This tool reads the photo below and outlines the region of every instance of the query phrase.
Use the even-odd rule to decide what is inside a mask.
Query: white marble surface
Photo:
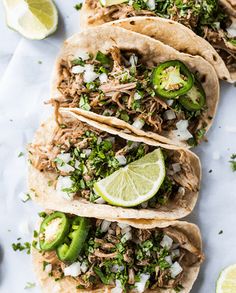
[[[0,30],[1,36],[0,59],[0,130],[0,160],[1,164],[0,173],[0,220],[1,224],[0,233],[0,293],[17,293],[25,292],[24,288],[27,282],[35,282],[30,261],[30,257],[23,252],[14,252],[11,247],[11,243],[16,242],[17,237],[22,237],[22,241],[30,241],[30,233],[22,233],[22,225],[28,224],[32,232],[38,209],[32,202],[22,203],[18,197],[19,193],[27,191],[26,182],[26,160],[25,156],[18,158],[18,154],[25,151],[26,144],[31,140],[34,132],[43,118],[48,116],[50,108],[42,103],[49,97],[49,84],[52,66],[60,44],[65,37],[77,31],[78,27],[78,13],[73,7],[74,2],[66,2],[62,0],[58,0],[57,4],[62,15],[58,32],[54,36],[42,41],[31,41],[21,38],[14,32],[8,30],[4,25],[1,9],[0,16]],[[236,224],[236,174],[231,171],[228,161],[231,154],[236,151],[236,133],[230,133],[226,131],[228,126],[236,128],[236,89],[231,85],[222,84],[222,97],[214,125],[208,135],[209,143],[204,143],[196,150],[202,160],[203,172],[202,188],[197,206],[189,219],[200,226],[202,233],[206,258],[192,293],[213,293],[215,289],[215,282],[222,268],[236,262],[236,233],[234,232]],[[37,286],[28,292],[41,292]],[[215,151],[220,156],[218,160],[213,159]],[[11,61],[8,65],[4,58]],[[217,234],[223,229],[223,234]],[[40,59],[42,64],[37,63]]]

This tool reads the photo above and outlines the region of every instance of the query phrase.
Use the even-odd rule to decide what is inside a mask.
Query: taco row
[[[226,80],[230,80],[229,74],[221,59],[209,44],[191,32],[185,34],[188,42],[195,40],[192,52],[184,50],[182,42],[178,38],[182,25],[160,18],[137,17],[127,20],[120,20],[81,32],[66,40],[56,62],[53,74],[50,103],[55,109],[54,115],[42,124],[36,133],[33,141],[29,146],[29,164],[28,177],[29,187],[32,197],[45,211],[42,215],[33,243],[33,263],[38,278],[44,292],[136,292],[190,292],[199,270],[203,257],[200,231],[194,224],[177,221],[191,213],[197,201],[201,178],[201,168],[200,159],[188,149],[202,141],[214,118],[219,98],[219,87],[217,66],[210,59],[216,57]],[[160,158],[163,176],[154,195],[145,200],[127,205],[106,199],[99,193],[96,186],[105,184],[108,178],[116,178],[114,174],[131,166],[140,166],[145,158]],[[176,34],[176,47],[173,42],[175,38],[168,42],[163,32],[173,24]],[[197,43],[207,48],[201,55]],[[119,186],[113,179],[112,183],[119,193]]]

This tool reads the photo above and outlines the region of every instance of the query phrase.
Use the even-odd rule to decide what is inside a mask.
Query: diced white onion
[[[94,65],[88,64],[85,65],[84,78],[84,82],[88,83],[92,82],[99,76],[98,74],[94,72]]]
[[[174,262],[172,266],[170,268],[171,277],[174,278],[182,272],[183,270],[182,268],[178,262]]]
[[[115,157],[119,163],[119,165],[122,165],[120,166],[125,165],[126,165],[127,161],[125,156],[123,155],[119,155],[115,156]]]
[[[138,61],[138,57],[136,55],[132,54],[130,57],[129,62],[133,68],[134,67],[137,65]]]
[[[116,273],[120,272],[124,270],[124,266],[120,266],[116,264],[111,267],[111,272]]]
[[[102,142],[102,138],[100,137],[98,137],[97,142],[97,144],[100,144]]]
[[[179,257],[180,255],[180,250],[179,249],[176,249],[172,250],[171,254],[172,258]]]
[[[166,103],[170,106],[173,104],[174,100],[167,100]]]
[[[78,160],[76,160],[74,166],[76,169],[79,169],[80,165],[80,161]]]
[[[160,245],[163,247],[167,247],[165,248],[170,249],[173,243],[172,237],[171,239],[168,235],[164,235],[164,236],[161,242],[160,241]]]
[[[72,200],[74,195],[74,193],[68,193],[62,190],[66,188],[71,188],[73,183],[69,176],[59,176],[57,181],[56,188],[58,194],[62,197],[68,200]]]
[[[81,269],[82,273],[84,273],[88,270],[88,266],[86,262],[84,262],[86,261],[82,262],[80,269]]]
[[[129,224],[119,222],[119,223],[116,224],[122,229],[127,228],[125,227],[130,227],[130,225],[127,225]]]
[[[185,195],[185,188],[181,186],[180,188],[179,186],[178,193],[181,195]]]
[[[85,67],[80,65],[75,65],[77,66],[73,66],[71,70],[72,73],[76,74],[83,73],[85,71]]]
[[[172,260],[171,256],[167,256],[166,255],[165,260],[168,264],[172,265]]]
[[[86,156],[89,156],[90,155],[92,150],[90,149],[84,149],[83,152]]]
[[[181,165],[178,163],[174,163],[173,165],[172,163],[172,167],[175,174],[176,173],[180,171],[181,171]]]
[[[57,158],[61,160],[65,163],[67,163],[71,160],[72,160],[71,154],[69,153],[62,153],[58,155],[57,154]]]
[[[231,27],[226,28],[227,31],[231,38],[232,37],[236,37],[236,22],[231,22],[233,23],[229,26]]]
[[[110,226],[111,222],[109,221],[103,220],[103,222],[101,224],[100,229],[102,233],[103,233],[107,232]]]
[[[74,263],[69,266],[64,268],[64,275],[67,276],[77,277],[78,276],[81,274],[81,266],[80,262],[76,262]]]
[[[108,77],[106,73],[103,73],[99,75],[99,79],[101,83],[106,83],[108,79]]]
[[[115,287],[111,289],[111,293],[122,293],[123,292],[122,285],[120,281],[121,280],[116,280],[115,282],[116,286]]]
[[[51,273],[52,269],[52,264],[46,264],[45,267],[45,269],[44,269],[46,273]]]
[[[148,274],[140,274],[140,280],[139,282],[135,282],[135,288],[138,293],[140,293],[144,292],[146,284],[146,283],[150,277],[150,275]]]
[[[98,204],[103,204],[107,202],[101,197],[100,197],[98,198],[94,201],[94,202]]]
[[[128,226],[124,228],[121,230],[121,233],[122,235],[130,231],[131,230],[131,226]]]
[[[220,158],[220,153],[218,151],[214,151],[212,155],[213,159],[215,160],[219,160]]]
[[[148,8],[151,10],[155,10],[155,6],[156,8],[155,4],[155,0],[148,0],[146,4],[147,4]]]
[[[113,145],[115,142],[115,137],[111,137],[113,136],[106,138],[106,140],[109,140]]]
[[[164,112],[164,118],[167,120],[171,120],[176,118],[176,116],[174,112],[175,111],[169,110],[168,110]]]
[[[66,164],[60,165],[60,163],[57,163],[57,168],[62,172],[69,173],[74,171],[76,169],[70,165],[65,163]]]
[[[181,120],[176,123],[177,130],[173,130],[173,133],[175,137],[181,140],[189,140],[187,139],[192,138],[192,134],[188,131],[187,126],[188,128],[188,121],[186,120]]]
[[[137,92],[135,92],[134,96],[134,100],[139,100],[143,97]]]
[[[181,120],[176,123],[176,128],[181,131],[185,131],[188,126],[189,122],[188,124],[188,120]]]
[[[142,129],[145,123],[144,120],[138,118],[133,122],[132,126],[138,129]]]
[[[20,234],[26,235],[30,235],[31,233],[31,229],[28,221],[26,220],[24,220],[20,222],[19,225],[18,229]]]
[[[124,234],[123,235],[121,239],[122,244],[123,243],[132,239],[132,233],[129,231]]]
[[[90,57],[89,58],[89,53],[84,51],[78,51],[76,54],[77,58],[80,58],[84,61],[88,60]]]
[[[18,196],[21,201],[26,202],[28,199],[29,201],[29,195],[23,192],[20,192]]]

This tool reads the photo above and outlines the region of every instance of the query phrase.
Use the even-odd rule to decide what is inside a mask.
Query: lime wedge
[[[11,28],[17,31],[25,37],[31,39],[35,39],[39,40],[44,38],[51,34],[56,30],[58,22],[58,15],[57,10],[54,4],[51,0],[3,0],[6,12],[6,17],[7,25]]]
[[[217,281],[216,292],[217,293],[232,293],[236,292],[236,264],[234,264],[224,269],[221,273]]]
[[[100,2],[103,7],[107,7],[110,6],[124,3],[128,1],[129,0],[100,0]]]
[[[162,153],[160,149],[156,149],[156,150],[146,155],[140,159],[131,163],[124,167],[118,170],[106,178],[99,181],[94,184],[94,189],[96,193],[109,203],[113,205],[122,206],[126,207],[135,206],[149,199],[155,195],[159,189],[165,177],[165,167],[164,158]]]

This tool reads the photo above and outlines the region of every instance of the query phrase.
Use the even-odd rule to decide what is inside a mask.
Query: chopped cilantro
[[[72,63],[71,61],[72,65],[77,65],[84,66],[85,65],[85,61],[81,59],[83,58],[80,57],[79,58],[72,60]]]
[[[35,287],[36,285],[36,284],[31,282],[27,282],[26,287],[25,285],[24,289],[30,289]]]
[[[235,172],[236,170],[236,153],[232,154],[230,158],[232,159],[229,161],[231,165],[232,171]]]
[[[28,242],[24,242],[26,243],[22,244],[19,242],[17,243],[12,243],[12,247],[14,251],[22,251],[26,250],[27,254],[31,254],[30,253],[31,244]],[[18,239],[20,239],[19,237]]]
[[[25,153],[21,152],[18,154],[18,158],[24,156],[24,154]]]
[[[91,108],[89,104],[88,96],[86,95],[81,95],[79,103],[79,107],[84,110],[89,111]]]
[[[77,11],[81,9],[82,7],[82,3],[77,3],[74,7]]]

